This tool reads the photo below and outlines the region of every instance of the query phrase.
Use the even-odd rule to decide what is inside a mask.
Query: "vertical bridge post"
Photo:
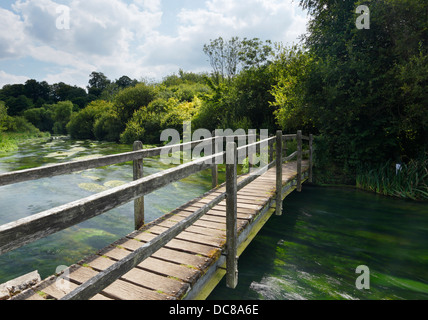
[[[227,252],[226,261],[226,286],[233,289],[237,287],[238,280],[237,251],[237,145],[233,142],[227,143],[226,154],[226,248]]]
[[[276,193],[276,215],[282,215],[282,131],[278,130],[276,136]]]
[[[134,216],[135,230],[139,230],[143,226],[145,222],[144,211],[144,196],[134,200]],[[133,161],[133,181],[143,178],[143,158]],[[141,141],[135,141],[133,147],[133,151],[141,150],[143,149],[143,145]]]
[[[297,132],[297,191],[300,192],[302,191],[302,132],[303,131],[299,130]]]
[[[216,163],[216,159],[214,158],[211,160],[213,161],[211,169],[212,171],[212,189],[214,189],[217,187],[218,183],[218,166]],[[212,143],[212,155],[216,154],[218,148],[217,147],[215,129],[212,133],[212,138],[213,136]]]

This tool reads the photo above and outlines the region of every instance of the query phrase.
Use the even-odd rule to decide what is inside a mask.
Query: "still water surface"
[[[407,299],[428,299],[428,204],[391,199],[351,189],[320,188],[305,186],[302,193],[292,193],[284,203],[284,214],[280,217],[273,216],[239,259],[239,284],[236,290],[227,289],[223,280],[208,299]],[[9,253],[0,256],[0,283],[37,269],[43,278],[53,274],[58,266],[72,264],[133,231],[133,205],[130,203],[95,218]],[[62,176],[0,187],[0,225],[85,197],[132,180],[132,165],[127,163]],[[90,157],[131,151],[131,146],[89,141],[55,140],[54,141],[23,144],[17,152],[0,155],[0,173]],[[145,197],[146,221],[151,221],[210,189],[210,172],[202,172],[157,191]],[[358,290],[354,284],[360,275],[354,272],[359,265],[366,265],[370,271],[370,290]],[[157,158],[145,159],[145,176],[166,169]]]

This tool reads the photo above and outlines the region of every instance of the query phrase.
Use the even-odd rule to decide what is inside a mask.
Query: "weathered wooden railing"
[[[226,278],[227,286],[234,288],[237,284],[237,192],[272,167],[276,165],[277,183],[276,214],[281,214],[282,164],[297,156],[297,190],[301,192],[302,172],[301,164],[303,152],[302,139],[309,140],[309,163],[309,179],[312,180],[312,135],[308,137],[302,135],[301,131],[292,135],[283,135],[279,130],[275,136],[238,147],[235,142],[227,142],[226,150],[188,162],[143,178],[143,159],[160,155],[178,146],[184,150],[208,141],[218,144],[219,139],[223,142],[225,137],[216,137],[182,144],[151,149],[142,149],[141,141],[134,143],[134,151],[127,153],[65,163],[1,174],[0,179],[0,186],[80,171],[125,162],[134,161],[134,181],[70,203],[0,226],[0,255],[82,222],[126,203],[134,200],[135,226],[138,230],[144,223],[144,196],[171,183],[203,170],[211,168],[213,173],[213,187],[217,186],[217,164],[226,162],[226,191],[186,218],[110,267],[97,275],[64,297],[64,300],[89,299],[135,267],[191,225],[221,201],[226,200]],[[251,174],[237,184],[237,172],[238,156],[247,153],[252,157],[258,149],[260,154],[268,154],[268,162],[256,169],[252,168]],[[297,139],[297,151],[284,159],[283,153],[286,140]],[[276,161],[272,154],[276,143]]]

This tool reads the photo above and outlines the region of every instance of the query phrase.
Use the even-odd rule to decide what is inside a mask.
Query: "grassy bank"
[[[21,133],[11,132],[2,132],[0,135],[0,154],[16,150],[18,149],[19,144],[30,139],[35,139],[46,138],[50,137],[50,133],[34,132]]]

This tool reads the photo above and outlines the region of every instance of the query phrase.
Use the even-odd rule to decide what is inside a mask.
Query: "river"
[[[421,299],[428,300],[428,203],[419,203],[389,198],[353,189],[341,188],[323,188],[304,185],[302,193],[292,192],[283,203],[284,211],[282,216],[272,216],[238,260],[239,276],[238,286],[235,290],[227,289],[224,279],[211,294],[210,299],[223,299],[314,300],[331,300],[335,299],[348,300],[371,300],[390,299],[394,300]],[[356,282],[368,285],[369,289],[357,289]],[[366,272],[355,273],[358,266],[367,266]]]
[[[9,280],[38,269],[42,279],[55,273],[56,268],[64,265],[68,266],[101,249],[113,242],[125,236],[134,230],[133,201],[80,224],[18,249],[0,256],[0,284]],[[26,182],[0,187],[0,225],[7,223],[80,199],[133,180],[133,172],[132,163],[124,163],[55,177]],[[76,141],[65,139],[59,139],[48,142],[43,141],[23,143],[17,151],[0,155],[0,173],[36,167],[52,163],[57,163],[105,155],[132,151],[132,146],[112,143],[88,141]],[[211,172],[203,171],[178,182],[173,183],[146,196],[145,201],[145,221],[150,222],[209,190],[211,186]],[[144,159],[144,174],[149,175],[170,167],[160,163],[159,157]]]
[[[421,203],[392,199],[352,189],[324,188],[305,186],[302,193],[294,192],[284,201],[284,216],[271,218],[239,259],[239,284],[235,290],[227,289],[223,279],[208,299],[246,300],[261,299],[281,300],[316,299],[428,299],[428,220],[427,203]],[[133,231],[133,204],[129,203],[100,216],[11,252],[0,256],[0,283],[4,282],[37,269],[43,278],[53,274],[58,266],[72,264]],[[0,225],[61,205],[132,180],[132,165],[128,163],[66,175],[0,187]],[[30,142],[21,145],[18,151],[0,155],[0,173],[90,157],[131,151],[132,146],[88,141],[59,140]],[[145,197],[146,221],[151,221],[210,189],[211,181],[210,172],[205,171],[159,190]],[[145,176],[167,168],[154,158],[144,160]],[[360,276],[365,276],[363,283],[370,289],[359,289],[355,286]],[[357,266],[367,266],[367,272],[356,274]]]

